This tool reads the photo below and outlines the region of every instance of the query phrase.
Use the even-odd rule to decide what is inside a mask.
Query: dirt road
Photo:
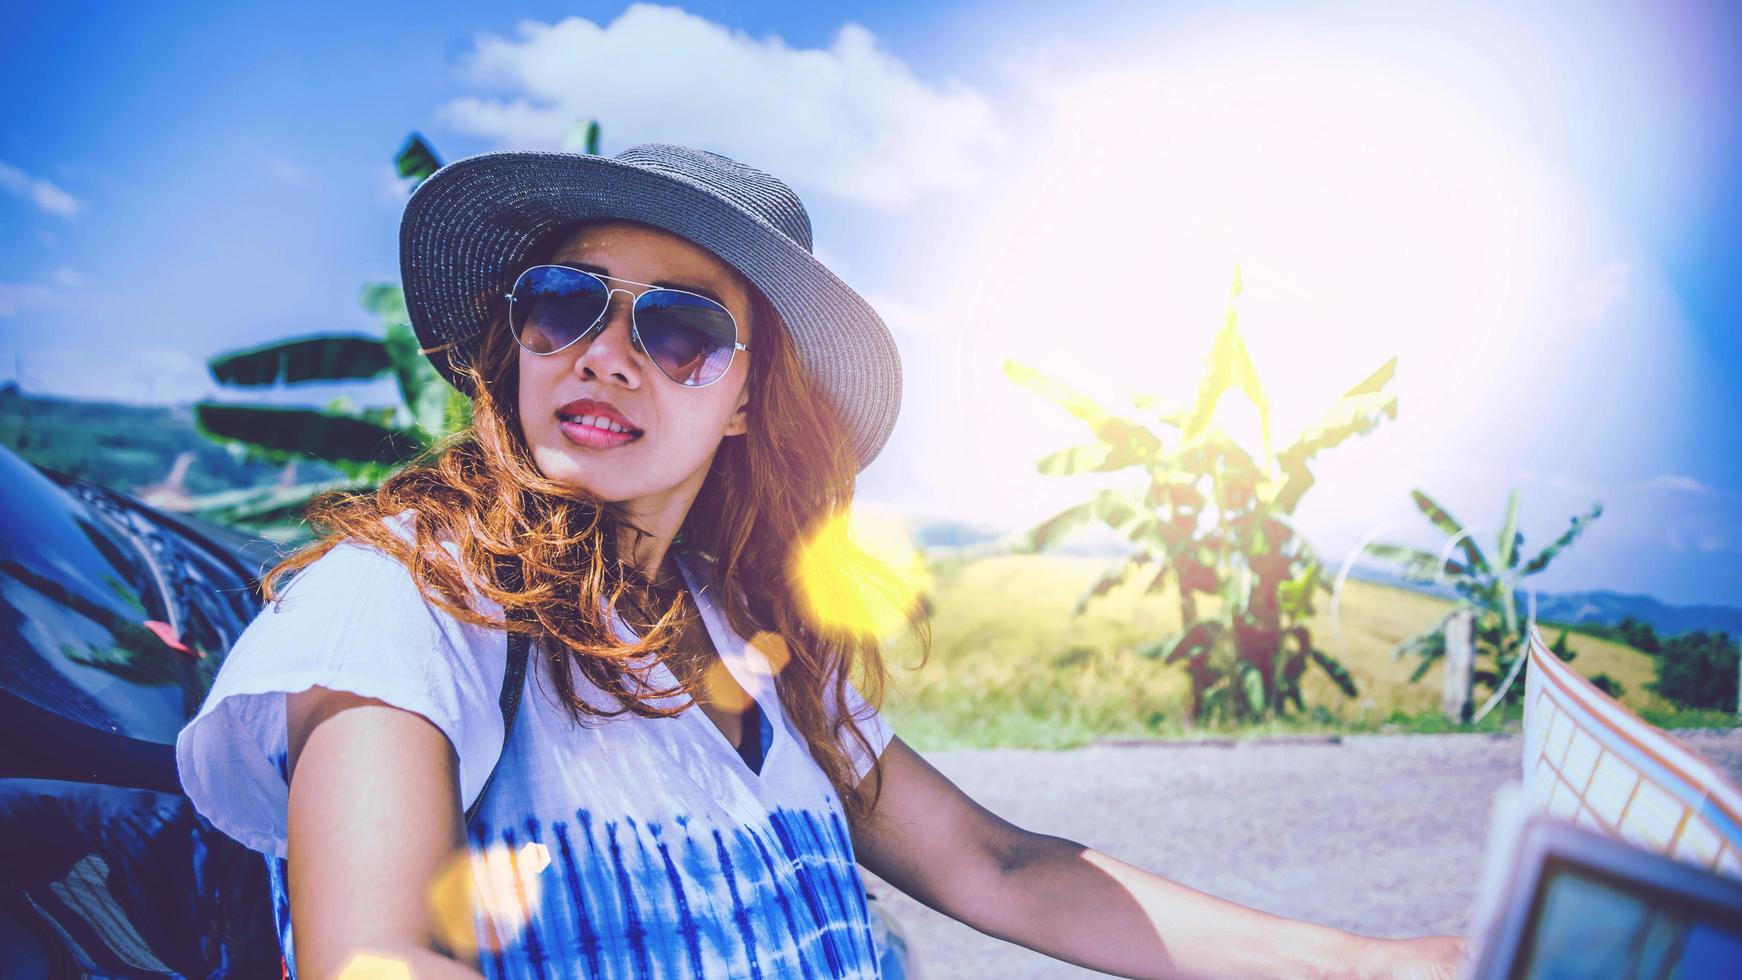
[[[1495,791],[1519,775],[1520,739],[1509,736],[1467,735],[1347,736],[1339,742],[1178,746],[1095,746],[1073,751],[970,750],[929,753],[926,759],[983,805],[1021,827],[1074,840],[1190,886],[1283,916],[1307,919],[1370,935],[1393,937],[1466,931]],[[1102,976],[987,936],[931,910],[867,874],[871,891],[893,910],[918,954],[922,975],[933,980],[959,977],[1044,978]],[[1742,731],[1682,734],[1692,747],[1742,780]]]

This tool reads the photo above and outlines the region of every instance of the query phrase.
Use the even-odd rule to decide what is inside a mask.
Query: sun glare
[[[349,959],[336,975],[341,980],[412,980],[413,972],[408,964],[401,958],[368,952],[359,952]]]
[[[923,558],[913,545],[900,520],[891,514],[856,506],[827,517],[796,550],[789,570],[794,584],[819,631],[878,639],[890,638],[902,628],[932,583]]]
[[[1429,440],[1478,413],[1500,425],[1519,376],[1521,356],[1545,359],[1572,342],[1568,286],[1591,269],[1595,221],[1570,183],[1451,85],[1414,75],[1404,66],[1292,48],[1279,42],[1199,63],[1058,74],[1041,101],[1054,120],[968,250],[956,257],[963,291],[951,302],[969,362],[959,404],[974,439],[956,441],[932,462],[939,483],[987,484],[986,472],[1013,473],[1085,434],[1055,407],[1011,385],[1000,369],[1006,358],[1023,361],[1115,405],[1130,391],[1188,398],[1225,310],[1236,266],[1244,270],[1241,325],[1269,398],[1274,442],[1284,447],[1342,393],[1392,356],[1398,357],[1397,390],[1411,439]],[[1242,433],[1255,426],[1244,405],[1229,405],[1226,423]]]
[[[1456,363],[1481,356],[1500,332],[1517,326],[1526,276],[1544,249],[1542,177],[1454,96],[1381,66],[1277,55],[1185,76],[1153,71],[1107,72],[1058,94],[1062,132],[1035,161],[1034,173],[985,242],[987,287],[980,300],[984,321],[1001,324],[991,336],[1020,350],[1044,349],[1076,374],[1136,389],[1191,375],[1217,325],[1235,265],[1245,269],[1244,325],[1258,365],[1290,369],[1270,372],[1279,430],[1299,429],[1329,396],[1362,376],[1349,357],[1408,353],[1448,368],[1445,384],[1457,384]],[[1051,290],[1016,289],[1012,275],[1031,281],[1036,266],[1046,268]],[[1062,322],[1082,344],[1048,344]]]

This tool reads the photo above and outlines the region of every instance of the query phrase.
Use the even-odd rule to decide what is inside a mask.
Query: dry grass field
[[[1106,738],[1199,736],[1183,717],[1189,690],[1183,670],[1135,655],[1137,647],[1180,628],[1177,601],[1172,591],[1145,597],[1136,583],[1097,600],[1079,617],[1070,613],[1079,595],[1106,564],[1105,558],[1044,555],[998,555],[974,561],[952,559],[935,562],[931,653],[918,670],[919,650],[910,640],[893,644],[885,653],[894,677],[883,711],[906,741],[920,747],[1067,747]],[[1315,667],[1308,670],[1305,715],[1237,734],[1309,731],[1457,730],[1437,716],[1442,674],[1438,666],[1411,685],[1415,659],[1392,660],[1390,648],[1429,625],[1451,607],[1442,599],[1381,585],[1349,581],[1334,617],[1329,596],[1321,594],[1312,628],[1316,644],[1346,664],[1358,682],[1360,697],[1344,698]],[[1603,673],[1624,685],[1623,702],[1661,724],[1675,724],[1677,712],[1644,688],[1656,676],[1652,658],[1627,646],[1576,633],[1568,640],[1576,655],[1573,666],[1587,676]],[[1497,710],[1484,727],[1502,727],[1508,722]],[[1559,631],[1544,630],[1551,642]]]

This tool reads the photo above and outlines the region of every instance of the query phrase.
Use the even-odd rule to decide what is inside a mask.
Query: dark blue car
[[[0,760],[0,977],[161,976],[278,977],[281,972],[262,859],[212,828],[180,792],[173,755],[173,739],[201,702],[223,656],[260,607],[253,574],[272,555],[270,544],[158,512],[129,496],[38,469],[0,447]]]

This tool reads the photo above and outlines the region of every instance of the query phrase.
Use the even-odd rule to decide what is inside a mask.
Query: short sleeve
[[[175,749],[181,784],[194,805],[215,827],[251,849],[279,857],[287,857],[288,777],[286,694],[318,685],[376,699],[423,716],[443,732],[456,751],[462,807],[474,800],[500,753],[504,734],[498,699],[506,664],[506,636],[501,630],[461,623],[423,598],[406,567],[386,553],[356,541],[346,541],[301,570],[276,601],[262,610],[233,645],[198,713],[178,734]]]
[[[893,732],[879,710],[871,706],[849,680],[845,682],[849,716],[871,744],[871,751],[869,755],[850,731],[842,729],[840,733],[844,749],[852,762],[855,784],[865,778],[893,736]],[[832,704],[832,696],[826,699]]]

